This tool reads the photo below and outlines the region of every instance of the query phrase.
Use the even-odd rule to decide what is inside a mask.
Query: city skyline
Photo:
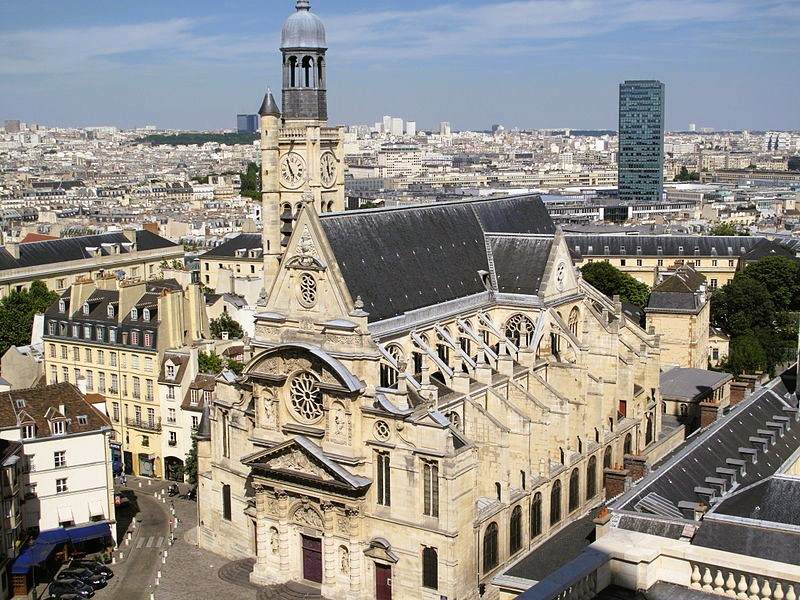
[[[436,129],[440,121],[452,121],[454,129],[487,129],[494,123],[524,128],[616,129],[617,85],[626,79],[659,79],[667,85],[666,129],[685,130],[690,122],[717,129],[800,129],[800,115],[793,105],[800,83],[784,73],[787,57],[795,55],[800,44],[792,33],[800,20],[800,5],[774,0],[755,6],[743,0],[671,1],[598,0],[505,2],[470,0],[430,5],[421,1],[314,0],[312,7],[330,26],[331,83],[330,108],[332,123],[370,123],[386,113],[417,121],[421,129]],[[110,4],[89,8],[86,2],[74,1],[46,7],[39,1],[0,9],[0,117],[65,126],[115,125],[129,127],[153,124],[166,129],[233,129],[235,114],[254,112],[266,86],[280,90],[275,28],[294,8],[291,0],[270,3],[242,2],[224,12],[212,1],[195,2]]]

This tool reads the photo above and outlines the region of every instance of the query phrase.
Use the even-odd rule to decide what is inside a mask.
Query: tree
[[[255,163],[252,162],[248,163],[246,172],[241,175],[241,195],[255,199],[260,199],[261,191],[260,171],[259,166]]]
[[[228,359],[227,363],[227,367],[233,372],[237,375],[241,375],[245,366],[243,362],[233,359]]]
[[[31,333],[34,317],[38,313],[42,313],[58,299],[58,294],[49,290],[43,282],[37,280],[31,283],[30,289],[13,292],[0,301],[0,357],[12,346],[17,346],[29,344],[31,340]]]
[[[690,172],[686,166],[682,166],[680,172],[675,176],[674,181],[680,182],[697,181],[699,180],[699,174],[695,172]]]
[[[209,353],[203,352],[198,353],[198,365],[200,372],[208,374],[216,375],[222,372],[225,367],[225,362],[217,353],[213,351]]]
[[[753,374],[757,372],[764,372],[767,368],[767,356],[761,344],[756,336],[752,332],[733,340],[731,344],[729,356],[723,366],[728,371],[736,375],[747,373]]]
[[[730,224],[726,223],[720,223],[710,228],[709,234],[713,236],[748,236],[749,234],[747,231],[737,228]]]
[[[618,294],[622,301],[641,307],[646,305],[649,298],[650,288],[645,284],[640,282],[631,276],[621,271],[605,261],[587,263],[581,269],[584,280],[610,298]]]
[[[187,482],[192,485],[196,485],[198,480],[198,471],[197,448],[197,439],[193,435],[192,445],[188,454],[186,455],[184,463],[184,472]]]
[[[227,331],[229,339],[240,339],[244,337],[244,333],[240,324],[230,316],[227,312],[223,312],[219,318],[210,320],[210,328],[212,336],[217,339],[222,339],[223,332]]]

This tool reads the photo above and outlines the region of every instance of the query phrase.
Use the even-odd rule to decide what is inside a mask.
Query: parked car
[[[89,569],[80,567],[72,568],[71,567],[62,570],[55,577],[56,580],[69,579],[76,579],[86,584],[90,585],[95,589],[103,588],[107,583],[106,577],[100,574],[98,574]]]
[[[103,564],[97,561],[88,559],[73,559],[70,564],[70,568],[84,568],[90,570],[96,574],[104,576],[107,580],[113,578],[114,574],[110,568]]]
[[[69,600],[76,597],[83,598],[90,598],[94,596],[94,590],[92,586],[84,583],[76,579],[57,579],[51,583],[48,588],[49,598],[56,600]]]

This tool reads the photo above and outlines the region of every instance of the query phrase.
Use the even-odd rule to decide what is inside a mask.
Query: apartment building
[[[766,252],[769,246],[784,256],[786,249],[776,242],[772,242],[760,237],[748,236],[681,236],[659,235],[567,235],[567,244],[578,268],[592,261],[605,261],[649,286],[654,286],[663,272],[672,271],[683,265],[688,265],[705,277],[710,289],[723,286],[732,279],[742,264],[748,261],[752,251],[758,246],[760,252]]]
[[[161,265],[164,261],[183,260],[184,252],[183,247],[147,230],[127,230],[122,232],[22,243],[8,243],[0,249],[0,297],[28,288],[33,281],[41,280],[52,290],[62,292],[78,279],[85,277],[95,278],[107,273],[122,274],[131,278],[156,279],[161,277]]]
[[[166,351],[184,348],[210,336],[200,287],[194,284],[183,287],[174,280],[145,281],[122,280],[107,276],[95,280],[81,279],[72,286],[45,312],[45,375],[49,384],[68,382],[83,386],[88,391],[103,396],[114,430],[115,442],[120,445],[120,455],[114,457],[121,462],[126,473],[160,478],[165,474],[162,435],[162,407],[157,388],[163,356]]]
[[[25,458],[22,479],[25,494],[21,509],[24,528],[31,530],[46,530],[103,521],[114,523],[115,517],[112,465],[110,450],[111,424],[106,416],[96,409],[74,385],[66,382],[22,390],[11,391],[0,394],[0,439],[22,443]],[[115,528],[111,528],[111,536],[115,535]]]
[[[253,277],[261,281],[263,274],[264,260],[262,235],[257,233],[243,233],[200,255],[200,281],[203,285],[215,289],[221,284],[227,287],[230,277],[241,278]]]
[[[17,543],[20,539],[22,526],[21,509],[24,491],[20,481],[24,464],[23,455],[23,448],[21,443],[0,438],[0,496],[2,500],[2,514],[6,517],[0,520],[0,598],[7,599],[10,595],[10,582],[9,569],[17,553]]]

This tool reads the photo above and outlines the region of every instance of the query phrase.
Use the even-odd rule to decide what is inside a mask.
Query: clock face
[[[280,169],[282,182],[286,187],[293,188],[299,187],[305,179],[306,175],[306,164],[304,160],[299,154],[293,152],[285,155],[281,160]]]
[[[330,187],[335,183],[338,169],[336,158],[332,153],[327,152],[322,155],[320,163],[320,176],[322,184],[326,187]]]

